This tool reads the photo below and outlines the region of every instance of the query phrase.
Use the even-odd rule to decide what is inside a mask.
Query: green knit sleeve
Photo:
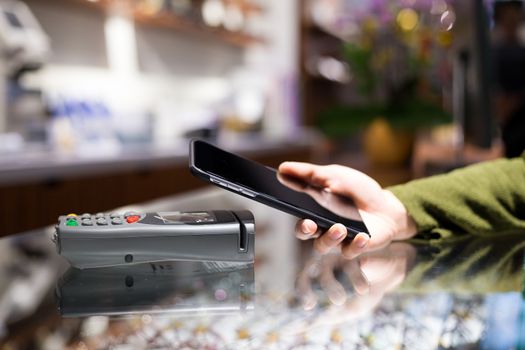
[[[525,230],[525,154],[521,158],[503,159],[481,163],[453,171],[447,174],[412,181],[405,184],[388,188],[405,206],[416,223],[419,232],[433,232],[438,233],[442,236],[449,236],[455,234],[471,234],[485,236],[508,231]]]

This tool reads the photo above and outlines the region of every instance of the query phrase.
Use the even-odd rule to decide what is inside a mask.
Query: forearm
[[[487,235],[497,232],[525,229],[525,160],[523,157],[509,160],[505,159],[478,164],[454,171],[446,174],[413,181],[406,184],[388,188],[404,205],[415,223],[419,232],[464,233]]]

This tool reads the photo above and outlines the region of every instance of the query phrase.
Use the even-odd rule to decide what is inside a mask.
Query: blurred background
[[[525,41],[524,8],[522,1],[440,0],[82,0],[2,0],[0,8],[0,235],[12,234],[52,224],[60,214],[105,211],[119,206],[184,192],[205,184],[191,176],[187,168],[188,139],[202,136],[226,148],[274,167],[284,160],[301,160],[325,164],[338,163],[362,170],[377,178],[382,185],[391,185],[489,159],[519,156],[525,147]]]

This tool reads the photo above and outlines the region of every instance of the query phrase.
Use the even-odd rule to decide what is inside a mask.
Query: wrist
[[[400,240],[407,239],[413,237],[417,232],[417,226],[414,220],[409,213],[404,205],[391,191],[387,190],[383,190],[387,200],[388,206],[390,209],[390,215],[394,224],[395,228],[395,235],[394,240]]]

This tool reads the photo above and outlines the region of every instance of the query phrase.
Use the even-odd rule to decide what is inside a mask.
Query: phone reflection
[[[70,268],[59,280],[56,287],[56,299],[59,311],[63,317],[80,317],[102,315],[111,316],[128,315],[144,313],[155,314],[202,313],[235,313],[254,309],[254,263],[242,263],[177,261],[166,263],[152,263],[120,267],[85,269]]]
[[[280,183],[297,192],[301,192],[308,195],[320,205],[331,212],[341,217],[350,219],[355,221],[362,222],[362,218],[357,208],[354,203],[350,198],[335,194],[324,188],[316,187],[310,185],[296,178],[278,173],[277,174],[277,178]]]

